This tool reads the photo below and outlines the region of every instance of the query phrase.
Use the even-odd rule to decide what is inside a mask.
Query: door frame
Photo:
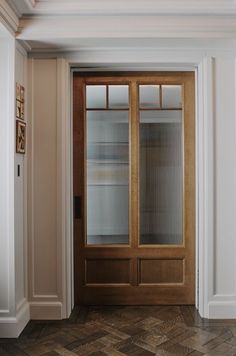
[[[131,98],[129,116],[130,132],[130,170],[135,169],[135,175],[141,168],[136,165],[140,148],[137,147],[139,139],[136,135],[138,127],[137,105],[138,85],[143,84],[176,84],[183,86],[183,105],[182,110],[183,120],[182,129],[184,144],[181,150],[184,162],[182,167],[183,177],[183,230],[184,238],[182,243],[164,244],[143,245],[138,236],[137,218],[139,214],[136,201],[140,188],[136,180],[130,177],[131,200],[129,205],[130,211],[130,240],[125,249],[120,245],[95,246],[88,246],[80,241],[84,233],[86,212],[82,213],[80,220],[74,220],[74,254],[75,298],[76,304],[92,302],[92,292],[96,295],[94,302],[101,303],[141,304],[154,303],[187,304],[195,304],[195,190],[195,87],[195,78],[194,71],[188,72],[184,71],[127,72],[120,72],[114,73],[105,72],[95,73],[84,73],[74,72],[74,78],[73,82],[74,90],[73,98],[74,104],[74,134],[74,195],[81,195],[83,203],[83,211],[86,206],[86,194],[83,187],[86,181],[81,163],[84,165],[83,148],[86,143],[81,135],[82,130],[86,127],[84,113],[86,107],[82,103],[85,85],[96,84],[129,84]],[[112,256],[117,260],[128,259],[132,271],[126,286],[121,290],[121,286],[106,285],[106,292],[103,296],[104,285],[91,285],[84,282],[86,266],[91,258],[106,260]],[[137,272],[142,262],[153,259],[153,263],[166,258],[170,260],[182,259],[183,279],[181,285],[173,280],[170,284],[154,282],[152,286],[146,286],[147,282],[141,281],[141,270]],[[108,292],[111,298],[105,298]],[[82,121],[77,123],[79,116]],[[85,283],[85,288],[81,286]]]
[[[213,102],[214,96],[212,84],[213,80],[214,57],[207,56],[188,63],[176,63],[171,66],[171,70],[176,71],[195,71],[195,128],[196,142],[195,159],[196,175],[195,179],[196,185],[196,202],[195,267],[195,285],[196,301],[195,305],[202,317],[209,318],[210,308],[209,302],[214,294],[213,283],[213,272],[214,264],[213,253],[214,225],[214,133],[214,121]],[[61,62],[58,71],[61,79],[58,84],[59,93],[62,100],[60,106],[64,108],[60,118],[60,126],[65,129],[62,132],[61,152],[63,152],[60,161],[63,172],[61,188],[61,207],[60,216],[63,220],[57,223],[62,231],[62,243],[65,248],[62,254],[62,303],[63,317],[68,317],[74,305],[74,281],[73,270],[74,266],[73,253],[73,192],[72,188],[73,174],[72,156],[73,152],[72,109],[72,89],[73,71],[83,71],[83,67],[77,66],[64,59],[57,59]],[[114,66],[100,66],[102,71],[122,71],[126,70],[124,66],[119,67],[114,64]],[[157,63],[155,71],[170,71],[170,66]],[[148,64],[144,65],[142,70],[146,71],[150,70]],[[97,66],[94,62],[93,69]],[[127,71],[131,68],[127,66]]]

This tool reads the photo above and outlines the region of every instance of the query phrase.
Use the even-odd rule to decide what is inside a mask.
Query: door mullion
[[[130,209],[129,213],[130,219],[130,243],[132,248],[138,247],[139,241],[139,128],[138,105],[138,88],[135,80],[132,80],[130,87],[130,184],[129,205]]]

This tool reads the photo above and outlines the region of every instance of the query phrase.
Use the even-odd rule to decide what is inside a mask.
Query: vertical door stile
[[[83,138],[84,136],[84,148],[82,153],[83,157],[83,172],[84,170],[83,179],[84,184],[83,187],[83,193],[82,206],[83,228],[83,235],[81,240],[81,244],[84,248],[87,243],[87,131],[86,110],[86,84],[84,80],[83,81],[81,89],[82,94],[81,101],[81,111],[82,129],[81,127]]]
[[[73,109],[73,128],[74,132],[73,139],[73,161],[74,159],[73,168],[73,182],[74,196],[79,198],[80,212],[79,217],[74,219],[74,250],[76,254],[82,253],[84,244],[85,232],[86,211],[85,194],[86,178],[85,155],[85,143],[86,139],[85,124],[85,86],[83,78],[77,78],[74,82],[73,94],[74,98],[73,100],[74,104]],[[78,280],[78,283],[75,283],[75,303],[80,303],[80,286],[84,284],[85,268],[83,261],[83,258],[78,258],[74,260],[74,272],[75,280]]]
[[[138,105],[138,87],[136,81],[132,79],[130,89],[130,120],[131,118],[130,127],[130,192],[131,190],[130,199],[130,230],[131,248],[137,251],[139,243],[139,128]],[[131,261],[133,274],[131,283],[134,285],[138,285],[138,260],[136,256],[134,256]]]

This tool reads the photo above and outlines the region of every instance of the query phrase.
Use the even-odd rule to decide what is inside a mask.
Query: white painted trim
[[[11,34],[15,34],[16,30],[17,31],[19,24],[19,19],[17,15],[14,11],[9,5],[6,0],[0,0],[0,22],[2,22],[9,31]]]
[[[63,303],[63,317],[65,318],[69,316],[72,310],[71,299],[71,295],[67,292],[72,289],[72,270],[70,262],[71,240],[70,218],[71,216],[71,194],[67,192],[71,190],[71,178],[69,173],[71,169],[70,156],[70,112],[68,111],[70,98],[69,77],[69,65],[64,59],[60,58],[57,61],[57,115],[58,121],[57,144],[57,166],[59,179],[57,183],[58,208],[57,217],[57,227],[60,245],[58,252],[58,268],[61,272],[59,275],[58,285],[61,285],[61,296]]]
[[[213,293],[213,249],[214,227],[214,155],[214,146],[213,101],[213,67],[214,59],[211,57],[205,57],[199,67],[199,89],[198,94],[199,98],[198,107],[199,107],[198,126],[199,133],[198,140],[198,145],[199,149],[198,156],[198,174],[199,190],[198,199],[199,203],[198,208],[199,238],[198,236],[199,250],[199,312],[201,316],[207,318],[209,317],[208,302],[212,299]]]
[[[26,153],[24,159],[24,184],[23,188],[24,210],[24,220],[23,224],[24,228],[24,271],[25,295],[24,293],[25,297],[28,301],[28,286],[29,275],[28,252],[28,241],[29,237],[28,230],[28,160],[28,156],[27,145],[26,147]],[[23,76],[24,76],[25,98],[25,121],[28,126],[28,94],[27,96],[28,90],[28,62],[27,53],[22,46],[17,43],[17,41],[16,40],[16,45],[17,47],[21,52],[25,58],[24,59],[24,71]]]
[[[30,7],[31,9],[35,7],[36,3],[36,1],[34,0],[23,0],[28,7],[29,5],[29,9]]]
[[[31,302],[29,303],[30,307],[30,319],[33,320],[61,320],[63,317],[63,308],[62,303],[57,301],[53,302],[45,301],[46,302],[39,301],[41,302]]]
[[[24,46],[22,46],[22,42],[21,44],[17,39],[15,43],[16,45],[16,49],[25,57],[29,56],[28,55],[26,50]],[[28,83],[25,83],[25,87],[26,85]]]
[[[63,17],[50,15],[46,16],[22,17],[20,20],[18,39],[25,40],[53,42],[57,39],[63,40],[78,39],[128,39],[175,39],[188,38],[199,39],[220,38],[235,39],[236,33],[236,15],[228,16],[197,16],[191,15],[187,16],[181,15],[177,16],[165,15],[147,15],[113,15],[107,16],[103,15],[97,16],[90,15],[82,16],[75,15],[71,16],[65,15]]]
[[[34,204],[34,181],[33,177],[34,169],[34,159],[33,161],[34,153],[33,137],[34,133],[34,107],[33,92],[32,92],[34,85],[34,59],[28,59],[28,89],[27,98],[28,120],[27,126],[28,138],[27,142],[28,162],[28,170],[27,179],[28,187],[27,185],[28,199],[27,203],[28,209],[28,236],[30,237],[28,240],[28,288],[29,300],[33,299],[34,289],[34,212],[33,208]]]
[[[70,68],[68,63],[65,59],[59,58],[57,61],[57,81],[58,129],[57,138],[58,160],[57,164],[58,170],[58,174],[61,178],[58,182],[58,202],[57,206],[59,207],[57,219],[58,235],[61,236],[61,250],[58,254],[62,257],[58,259],[58,265],[61,270],[60,283],[62,291],[63,311],[63,318],[69,317],[72,309],[72,297],[71,292],[73,288],[72,283],[72,272],[73,270],[71,261],[72,255],[73,244],[71,224],[73,219],[72,208],[72,178],[70,173],[72,169],[71,156],[71,127],[70,84]]]
[[[9,37],[8,42],[8,68],[6,69],[8,72],[8,84],[6,88],[8,93],[7,102],[8,111],[7,109],[8,126],[6,132],[7,142],[7,146],[8,167],[6,167],[7,174],[8,180],[6,183],[6,189],[8,193],[8,200],[6,208],[8,213],[7,220],[7,227],[8,235],[7,237],[9,245],[9,252],[5,252],[9,254],[9,275],[5,277],[9,279],[9,291],[8,289],[9,297],[9,315],[15,315],[16,308],[15,301],[15,223],[14,225],[15,219],[14,205],[15,203],[15,184],[14,180],[15,158],[15,40],[11,37]]]
[[[188,15],[193,14],[226,14],[231,15],[232,13],[236,13],[236,3],[228,0],[214,0],[214,4],[211,0],[178,0],[177,4],[175,0],[147,0],[144,2],[141,0],[135,0],[135,7],[132,0],[121,0],[118,2],[114,0],[113,1],[101,0],[100,1],[94,0],[87,1],[87,0],[57,0],[52,1],[48,0],[40,0],[36,2],[33,0],[12,0],[16,3],[19,3],[18,7],[24,12],[36,14],[48,14],[52,13],[61,14],[86,14],[88,13],[97,15],[98,14],[121,14],[139,13],[178,14],[184,14]]]
[[[47,295],[41,294],[34,294],[33,297],[34,300],[42,300],[42,302],[44,298],[45,300],[52,299],[53,299],[57,301],[58,301],[59,296],[57,295],[45,294]]]
[[[208,312],[208,317],[212,319],[236,319],[236,296],[234,296],[234,301],[225,301],[227,300],[221,301],[213,301],[209,302],[208,307],[209,311]]]
[[[3,318],[2,316],[0,319],[0,337],[3,338],[17,338],[30,320],[29,303],[25,300],[23,300],[16,314],[16,317],[7,317]]]
[[[35,0],[8,0],[9,4],[11,7],[15,12],[18,16],[19,18],[25,13],[33,12],[35,5]]]

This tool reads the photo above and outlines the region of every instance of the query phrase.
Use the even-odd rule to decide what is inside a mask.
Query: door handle
[[[81,196],[74,196],[74,218],[76,219],[80,219],[81,217]]]

